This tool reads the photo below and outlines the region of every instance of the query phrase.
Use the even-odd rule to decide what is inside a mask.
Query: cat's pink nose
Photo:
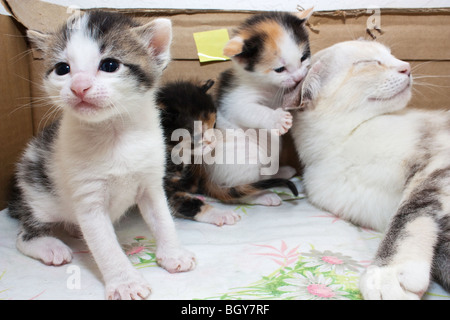
[[[75,74],[72,80],[72,83],[70,88],[74,95],[75,95],[81,99],[83,99],[89,90],[92,86],[92,80],[91,76],[85,74],[79,73],[81,74]]]
[[[411,72],[411,67],[409,63],[405,63],[403,64],[398,68],[398,72],[401,73],[406,74],[404,75],[410,76]]]

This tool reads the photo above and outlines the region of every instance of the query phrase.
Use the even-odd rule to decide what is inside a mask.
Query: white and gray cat
[[[278,172],[278,162],[279,148],[272,148],[276,144],[280,143],[279,135],[286,134],[292,125],[292,114],[281,107],[283,95],[297,85],[306,75],[309,66],[310,54],[308,34],[305,24],[312,13],[312,9],[296,13],[268,12],[252,16],[236,29],[232,38],[224,47],[224,54],[233,60],[233,68],[221,74],[217,98],[217,129],[235,133],[216,145],[216,150],[222,150],[226,154],[233,153],[247,157],[242,164],[232,163],[216,164],[207,166],[208,174],[214,182],[228,187],[258,181],[272,177],[291,178],[296,172],[294,168],[282,167]],[[278,205],[282,200],[275,194],[265,194],[248,202],[269,205]],[[274,142],[270,145],[261,144],[260,136],[255,138],[245,133],[249,130],[263,129],[268,131],[268,140]],[[264,166],[261,159],[272,153],[272,161],[277,163],[267,174],[261,170]],[[249,154],[252,149],[259,150],[253,154]]]
[[[170,272],[188,271],[195,266],[195,256],[180,246],[163,187],[165,160],[165,147],[155,95],[159,78],[170,59],[170,47],[172,36],[171,21],[166,19],[156,19],[142,26],[126,16],[98,11],[85,14],[76,21],[70,21],[56,33],[44,34],[30,30],[27,35],[43,53],[45,66],[44,86],[49,99],[58,108],[62,109],[62,117],[30,142],[18,166],[14,189],[15,193],[9,204],[9,213],[20,220],[21,226],[16,245],[20,251],[49,265],[61,265],[72,261],[72,252],[68,246],[52,235],[52,228],[56,225],[79,228],[102,274],[106,288],[106,297],[110,299],[138,299],[148,297],[151,291],[147,282],[131,264],[119,244],[112,223],[118,220],[130,206],[137,204],[157,243],[156,257],[159,264]]]
[[[308,198],[311,203],[357,224],[386,232],[373,262],[361,277],[360,288],[365,299],[420,299],[427,289],[431,278],[441,283],[446,290],[450,290],[450,111],[438,111],[405,109],[411,95],[412,79],[410,65],[394,57],[386,46],[375,42],[361,41],[350,41],[337,44],[313,55],[311,69],[304,81],[302,89],[302,110],[296,113],[292,130],[299,156],[304,165],[304,182]]]

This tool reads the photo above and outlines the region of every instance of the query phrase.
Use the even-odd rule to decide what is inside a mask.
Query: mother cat
[[[395,58],[387,47],[378,43],[363,41],[350,41],[337,44],[321,51],[313,57],[311,70],[304,82],[302,90],[302,111],[297,113],[294,118],[293,134],[299,155],[305,166],[304,179],[306,190],[311,203],[357,224],[386,232],[373,262],[361,277],[360,288],[365,299],[419,299],[427,289],[431,277],[440,282],[446,290],[450,289],[450,112],[405,109],[411,95],[412,78],[410,65]]]

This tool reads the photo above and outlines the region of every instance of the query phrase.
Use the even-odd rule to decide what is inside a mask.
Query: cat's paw
[[[204,213],[196,215],[194,220],[201,222],[214,224],[218,226],[226,225],[230,225],[234,224],[241,219],[240,215],[235,212],[231,210],[223,210],[216,208],[211,208]]]
[[[288,132],[288,130],[292,127],[293,121],[293,117],[290,112],[285,111],[281,108],[279,108],[275,110],[274,119],[274,129],[278,130],[279,134],[279,135],[283,135]]]
[[[403,264],[391,266],[385,266],[381,267],[373,265],[368,267],[361,277],[360,282],[360,290],[365,300],[416,300],[420,299],[428,287],[430,280],[430,267],[426,262],[412,261]]]
[[[156,258],[158,264],[169,272],[172,273],[189,271],[195,268],[196,262],[194,254],[182,248],[173,248],[169,249],[162,249],[157,251]]]
[[[17,246],[20,251],[27,255],[40,260],[47,265],[60,266],[71,262],[72,258],[72,250],[65,244],[60,240],[56,238],[52,237],[40,237],[32,239],[27,241],[23,241],[20,236],[17,242]]]
[[[260,205],[267,206],[277,206],[281,205],[282,201],[282,200],[277,194],[270,192],[271,193],[266,193],[256,196],[251,199],[250,204]]]
[[[106,284],[106,299],[111,300],[142,300],[146,299],[150,296],[151,292],[151,288],[143,277],[139,275],[133,275],[124,279],[118,280],[113,280]]]

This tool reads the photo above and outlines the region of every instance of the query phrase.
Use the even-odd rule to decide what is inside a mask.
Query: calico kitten
[[[298,192],[293,183],[285,179],[272,179],[245,185],[228,188],[221,187],[211,181],[205,171],[201,157],[214,151],[214,130],[216,120],[216,107],[212,97],[207,92],[215,82],[209,79],[205,84],[201,85],[187,81],[180,81],[167,84],[159,91],[157,100],[161,108],[162,122],[167,148],[167,160],[165,182],[165,187],[167,196],[174,213],[182,217],[218,225],[233,224],[241,218],[232,210],[223,210],[213,207],[202,200],[196,194],[206,195],[228,203],[260,193],[266,189],[283,186],[287,186],[297,196]],[[200,161],[191,160],[190,163],[173,163],[171,155],[173,150],[179,146],[181,142],[177,139],[172,139],[173,132],[180,129],[187,130],[191,139],[187,142],[191,151],[196,147],[197,139],[202,143],[200,154],[192,153],[194,157],[200,156]],[[196,137],[196,131],[194,125],[197,121],[202,126],[200,136]]]
[[[234,35],[224,48],[224,54],[233,60],[233,68],[221,74],[217,97],[218,110],[217,119],[217,128],[222,130],[231,129],[241,130],[256,129],[277,130],[279,135],[285,134],[292,125],[292,115],[281,107],[283,95],[293,89],[305,76],[309,67],[310,53],[308,34],[305,23],[312,13],[312,9],[298,13],[268,12],[253,16],[243,23],[236,31]],[[229,186],[257,181],[269,177],[261,173],[261,163],[255,166],[214,165],[208,169],[213,180],[217,183]],[[275,177],[290,178],[296,173],[292,167],[282,167]],[[262,155],[269,154],[268,150],[257,142],[249,141],[257,144]],[[227,140],[224,146],[217,146],[227,150],[234,147],[227,147]]]
[[[410,65],[395,58],[387,47],[376,42],[360,41],[351,41],[337,44],[314,55],[311,68],[303,83],[302,94],[303,111],[296,114],[292,131],[300,158],[304,164],[304,182],[308,199],[315,205],[360,225],[386,232],[373,261],[361,278],[359,287],[365,299],[419,299],[427,289],[431,276],[450,291],[450,143],[450,111],[438,111],[405,109],[411,95],[412,78]]]
[[[106,287],[106,297],[110,299],[133,299],[146,298],[151,291],[147,282],[131,264],[119,245],[112,223],[118,220],[130,206],[136,204],[157,242],[156,254],[158,263],[170,272],[188,271],[195,266],[194,256],[180,247],[163,188],[165,158],[164,153],[165,147],[155,95],[159,79],[170,58],[171,22],[166,19],[156,19],[142,26],[126,16],[98,11],[83,14],[77,21],[70,21],[56,33],[44,34],[30,30],[27,35],[43,53],[45,66],[44,86],[50,101],[62,110],[62,117],[31,141],[18,165],[16,177],[15,194],[9,205],[9,213],[20,220],[20,230],[17,240],[17,247],[20,251],[49,265],[60,265],[71,262],[72,256],[71,249],[51,234],[52,228],[58,224],[78,226],[102,274]]]

